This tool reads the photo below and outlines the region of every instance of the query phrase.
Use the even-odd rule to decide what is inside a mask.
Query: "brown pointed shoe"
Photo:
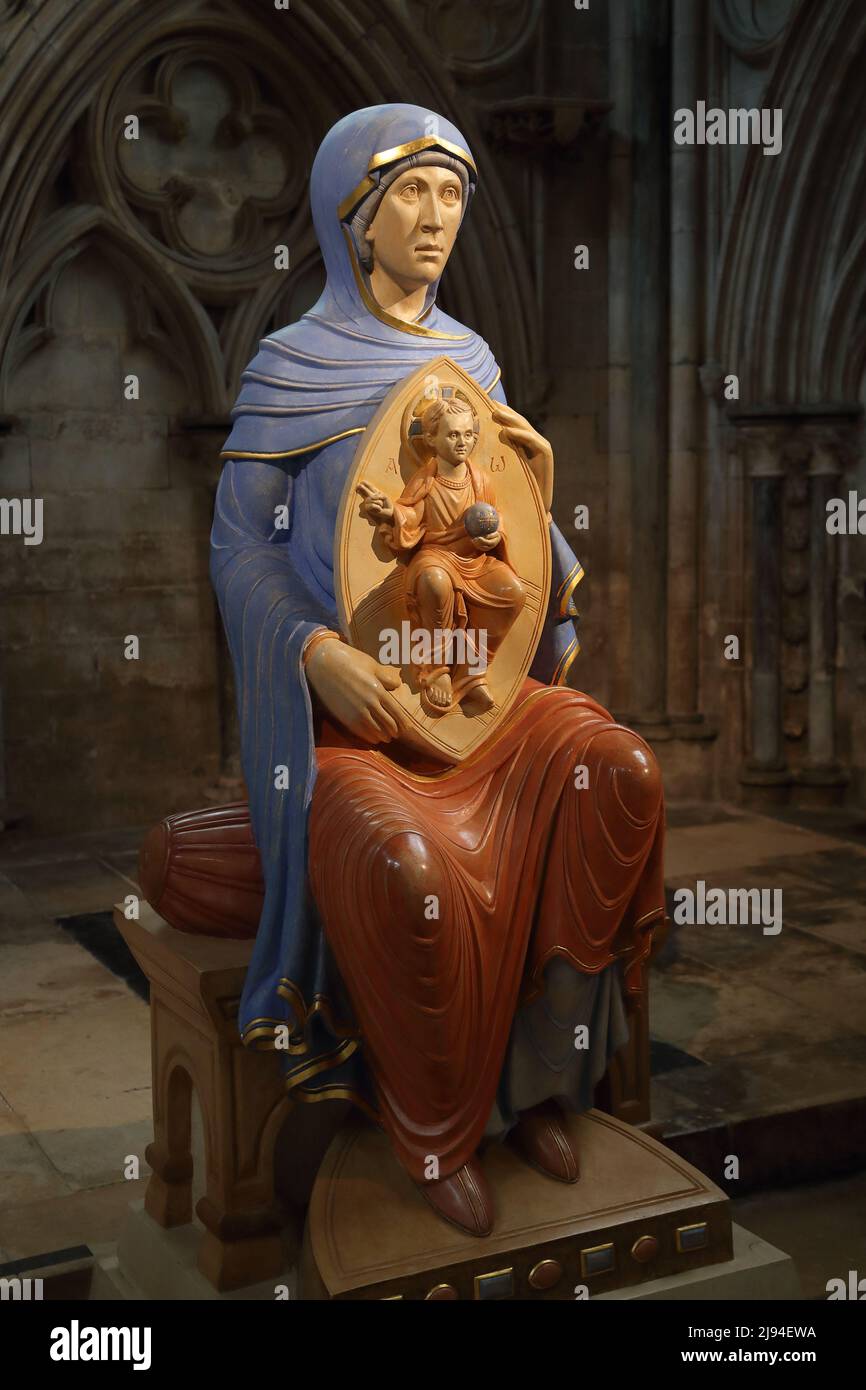
[[[418,1190],[443,1219],[470,1235],[481,1237],[489,1235],[493,1226],[493,1203],[486,1177],[477,1156],[473,1155],[457,1172],[444,1178],[416,1183]]]
[[[577,1151],[563,1124],[562,1115],[556,1103],[551,1100],[521,1114],[509,1137],[513,1145],[526,1161],[547,1175],[563,1182],[574,1183],[579,1180],[580,1172]]]

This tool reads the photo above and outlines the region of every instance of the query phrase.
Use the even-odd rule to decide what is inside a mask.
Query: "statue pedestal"
[[[667,1300],[710,1301],[795,1301],[803,1298],[801,1285],[792,1257],[738,1225],[732,1224],[733,1259],[723,1264],[706,1266],[701,1269],[656,1279],[648,1283],[616,1290],[595,1296],[600,1301],[663,1301]]]
[[[282,1296],[294,1301],[298,1296],[298,1271],[291,1266],[278,1276],[235,1291],[218,1293],[197,1269],[198,1240],[189,1226],[167,1231],[150,1219],[140,1202],[131,1204],[129,1219],[118,1246],[94,1251],[96,1258],[89,1298],[94,1301],[274,1301],[279,1287]],[[794,1300],[803,1297],[792,1258],[739,1226],[733,1225],[733,1259],[591,1296],[601,1301],[669,1300],[715,1301]],[[565,1300],[575,1295],[563,1280],[563,1290],[553,1289],[546,1297]]]
[[[93,1301],[148,1301],[152,1299],[179,1301],[275,1301],[278,1286],[285,1290],[280,1296],[297,1299],[297,1270],[291,1267],[277,1277],[230,1292],[218,1293],[197,1269],[198,1240],[189,1227],[171,1231],[158,1227],[144,1210],[142,1202],[131,1205],[129,1221],[118,1246],[95,1251],[96,1260],[89,1297]],[[601,1301],[669,1300],[713,1301],[796,1300],[803,1296],[791,1257],[740,1227],[733,1224],[733,1259],[723,1262],[591,1296]],[[554,1291],[547,1297],[571,1298],[567,1288],[561,1294]]]
[[[497,1298],[573,1300],[580,1285],[592,1296],[639,1296],[662,1281],[691,1286],[698,1277],[733,1270],[732,1230],[727,1196],[700,1172],[645,1133],[597,1110],[570,1119],[581,1156],[582,1178],[576,1186],[557,1183],[525,1165],[506,1144],[486,1149],[482,1159],[493,1194],[496,1214],[494,1233],[481,1241],[445,1224],[424,1202],[391,1155],[385,1136],[366,1125],[347,1126],[332,1142],[319,1171],[308,1213],[301,1267],[300,1297],[324,1299],[476,1299]]]
[[[139,922],[127,922],[118,908],[114,920],[151,982],[155,1139],[146,1154],[153,1170],[144,1205],[134,1204],[118,1247],[100,1252],[90,1296],[95,1299],[274,1299],[279,1285],[291,1299],[471,1298],[500,1297],[573,1299],[578,1285],[601,1298],[797,1298],[797,1280],[788,1257],[745,1232],[732,1232],[726,1194],[649,1135],[598,1109],[573,1119],[584,1175],[574,1187],[556,1183],[528,1167],[505,1145],[491,1145],[483,1159],[497,1207],[495,1234],[480,1242],[448,1226],[428,1207],[393,1157],[384,1134],[355,1119],[331,1141],[312,1190],[299,1280],[294,1226],[275,1190],[275,1147],[290,1111],[275,1055],[251,1053],[242,1047],[237,1031],[237,1007],[252,944],[179,934],[145,905]],[[318,1160],[333,1130],[309,1131],[299,1123],[308,1116],[292,1115],[292,1142],[282,1161],[300,1177],[293,1208],[305,1207]],[[202,1176],[205,1193],[194,1216],[190,1104],[194,1088],[201,1104],[206,1159]],[[312,1118],[331,1107],[311,1106]]]

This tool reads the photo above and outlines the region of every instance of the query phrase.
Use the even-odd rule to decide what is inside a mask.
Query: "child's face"
[[[430,441],[440,459],[454,466],[466,461],[473,451],[476,441],[471,411],[467,410],[459,413],[443,415],[438,422],[435,434]]]

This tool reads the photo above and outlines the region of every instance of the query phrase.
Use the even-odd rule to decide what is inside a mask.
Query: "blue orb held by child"
[[[496,532],[499,526],[499,517],[497,511],[490,503],[478,502],[468,508],[464,516],[464,526],[468,535],[474,538],[490,536]]]

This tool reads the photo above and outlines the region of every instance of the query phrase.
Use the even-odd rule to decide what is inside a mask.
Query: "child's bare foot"
[[[428,714],[440,715],[445,713],[452,707],[453,699],[452,683],[450,673],[445,671],[423,681],[421,698],[422,704]]]
[[[492,708],[495,702],[489,689],[485,683],[479,683],[471,689],[461,701],[461,707],[464,713],[471,716],[481,714]]]

